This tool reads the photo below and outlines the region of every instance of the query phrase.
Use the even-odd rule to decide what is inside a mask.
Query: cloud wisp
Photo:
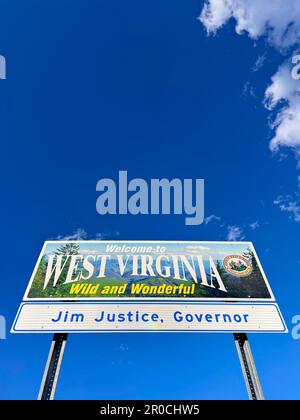
[[[262,54],[264,55],[259,55],[257,58],[257,59],[252,68],[252,71],[255,72],[259,71],[264,65],[267,57],[266,58],[266,54]]]
[[[61,240],[70,241],[74,240],[75,241],[91,239],[90,240],[96,239],[94,240],[105,240],[111,237],[111,233],[97,233],[94,235],[90,235],[82,228],[77,228],[73,233],[64,235],[59,235],[53,238],[50,239],[55,240]],[[119,231],[115,231],[115,235],[117,238],[120,234]]]
[[[72,234],[60,235],[52,239],[59,240],[64,240],[68,241],[75,240],[82,240],[87,239],[87,232],[82,228],[77,228]]]
[[[265,222],[261,222],[257,220],[253,222],[249,223],[244,223],[240,226],[234,225],[222,220],[222,218],[213,214],[204,219],[205,226],[206,225],[213,223],[218,225],[219,229],[223,232],[222,234],[227,240],[232,241],[245,240],[247,232],[257,230],[267,223]]]
[[[243,231],[240,227],[233,225],[227,227],[227,240],[230,241],[236,241],[245,239],[245,237]]]
[[[219,222],[221,221],[221,217],[217,216],[213,214],[211,215],[210,215],[205,218],[204,219],[204,224],[206,225],[212,222]]]
[[[280,210],[289,214],[290,219],[296,222],[300,222],[300,208],[299,199],[298,201],[294,199],[290,196],[279,196],[275,201],[274,199],[274,204],[278,206]]]

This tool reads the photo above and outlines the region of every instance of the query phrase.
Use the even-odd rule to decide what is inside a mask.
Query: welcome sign
[[[46,241],[43,247],[11,331],[15,333],[31,333],[76,332],[81,333],[104,332],[233,332],[239,331],[252,332],[287,332],[286,326],[253,246],[251,242],[223,242],[117,241]]]
[[[48,300],[79,301],[92,300],[98,301],[111,300],[125,301],[129,299],[142,301],[150,300],[225,300],[275,301],[274,297],[253,246],[251,242],[210,242],[102,241],[46,241],[43,247],[24,297],[24,301]]]

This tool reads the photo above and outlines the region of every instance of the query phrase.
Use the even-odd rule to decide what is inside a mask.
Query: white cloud
[[[200,252],[206,251],[210,251],[210,248],[208,247],[198,245],[196,246],[188,245],[190,246],[186,246],[186,252],[190,253],[194,253],[196,254]]]
[[[217,222],[219,227],[226,230],[226,236],[227,240],[235,241],[245,239],[244,231],[250,228],[252,231],[258,229],[262,224],[257,220],[251,223],[245,223],[240,227],[234,225],[230,225],[225,221],[221,223],[221,217],[212,214],[204,219],[205,226],[206,225],[212,222]],[[202,251],[206,249],[205,247],[197,246],[187,246],[187,251],[191,253],[197,253],[198,249]],[[300,184],[300,176],[299,178],[299,186]]]
[[[240,227],[232,225],[227,227],[228,232],[227,233],[227,240],[230,241],[235,241],[242,240],[245,238],[242,230]]]
[[[250,229],[253,230],[258,229],[260,226],[259,222],[257,221],[254,222],[249,224]]]
[[[99,240],[105,240],[112,237],[111,233],[105,233],[99,232],[101,233],[96,233],[96,239]],[[117,229],[115,232],[115,236],[118,237],[120,236],[120,233]]]
[[[119,347],[119,350],[123,352],[128,351],[129,350],[129,346],[128,346],[125,344],[121,343]]]
[[[270,149],[276,151],[281,146],[292,147],[299,157],[300,139],[300,85],[299,81],[292,78],[290,66],[286,63],[285,63],[272,78],[272,82],[265,92],[265,106],[270,110],[274,110],[279,105],[281,105],[273,124],[275,132],[270,144]]]
[[[299,0],[206,0],[205,4],[199,17],[199,19],[203,24],[209,34],[214,34],[231,18],[235,19],[236,25],[236,31],[238,34],[247,33],[251,38],[255,40],[262,36],[266,37],[269,43],[279,49],[284,49],[294,45],[300,41],[300,4]]]
[[[286,212],[289,214],[290,218],[296,222],[300,222],[300,201],[297,196],[296,200],[290,196],[279,196],[274,202],[274,204],[278,206],[281,211]]]
[[[53,239],[60,240],[64,240],[68,241],[73,240],[83,240],[87,238],[87,232],[82,228],[77,228],[72,234],[64,235],[60,235]]]
[[[246,33],[254,40],[264,36],[268,43],[283,52],[289,48],[299,46],[300,42],[300,0],[206,0],[199,18],[209,34],[214,33],[232,18],[236,23],[236,33],[241,34]],[[300,136],[300,85],[299,80],[292,79],[290,66],[284,63],[272,78],[272,82],[265,92],[265,105],[270,110],[276,110],[276,115],[272,124],[274,135],[270,142],[270,149],[276,151],[282,146],[290,147],[294,150],[299,158]],[[252,70],[258,70],[265,61],[265,56],[259,56]]]
[[[228,19],[232,16],[232,12],[230,4],[226,1],[220,0],[210,0],[205,4],[200,16],[199,15],[199,20],[203,23],[209,33],[214,33],[222,26],[226,23]]]
[[[243,87],[243,92],[242,92],[244,96],[247,96],[256,97],[255,93],[255,89],[254,88],[249,81],[245,83]]]
[[[209,223],[214,221],[217,222],[221,221],[221,217],[217,216],[213,214],[209,216],[208,216],[204,219],[204,223],[205,225],[209,224]]]
[[[203,8],[199,18],[209,34],[214,34],[231,19],[235,21],[236,34],[246,34],[255,41],[261,38],[284,55],[291,52],[291,48],[300,49],[300,0],[205,0]],[[269,145],[270,149],[277,152],[283,147],[293,150],[300,166],[300,91],[299,66],[295,67],[299,61],[300,56],[294,56],[289,62],[285,61],[271,79],[271,83],[265,91],[264,104],[267,109],[273,113],[273,119],[270,125],[273,132]],[[300,215],[300,200],[285,196],[273,201],[283,211],[289,213],[292,220],[299,221]],[[266,55],[258,56],[252,70],[256,71],[260,69],[266,60]],[[244,87],[244,94],[249,94],[249,85],[247,82]]]
[[[73,233],[64,235],[59,235],[56,237],[50,239],[59,240],[67,240],[65,241],[93,239],[98,240],[104,240],[111,236],[110,235],[109,233],[97,233],[92,237],[82,228],[77,228]],[[116,235],[117,236],[119,235],[119,231]]]
[[[256,61],[253,66],[252,71],[255,72],[259,71],[263,66],[266,60],[266,54],[263,54],[258,56]]]
[[[85,255],[99,255],[99,249],[81,249],[80,252],[80,254]]]
[[[103,240],[109,236],[108,234],[100,233],[96,233],[96,240]]]

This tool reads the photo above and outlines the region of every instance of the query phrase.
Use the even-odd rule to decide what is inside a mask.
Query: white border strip
[[[11,329],[11,333],[91,333],[116,333],[135,332],[139,333],[160,332],[166,332],[219,333],[231,333],[235,332],[258,333],[287,333],[288,329],[282,316],[280,309],[276,303],[221,303],[217,302],[203,303],[202,307],[195,302],[190,304],[182,303],[179,305],[170,302],[164,303],[137,303],[133,301],[125,304],[131,311],[133,306],[138,310],[147,310],[146,307],[153,307],[157,310],[157,306],[163,307],[167,306],[183,310],[189,309],[193,312],[193,308],[199,308],[200,312],[204,308],[212,307],[211,308],[223,306],[229,309],[245,307],[263,307],[268,308],[275,307],[277,327],[276,329],[272,329],[275,319],[270,323],[271,327],[268,329],[257,324],[257,327],[247,328],[240,326],[230,329],[223,328],[221,324],[217,329],[200,328],[191,328],[183,323],[181,328],[171,328],[161,329],[156,327],[148,328],[109,328],[99,329],[91,328],[79,329],[67,327],[64,329],[34,329],[34,319],[28,324],[32,326],[32,329],[18,329],[17,327],[22,311],[24,307],[29,307],[29,309],[36,307],[46,307],[51,308],[63,306],[68,309],[76,307],[80,308],[94,306],[103,309],[106,304],[109,309],[112,305],[115,312],[120,305],[106,302],[105,304],[97,302],[72,303],[54,302],[46,303],[42,302],[38,303],[23,302],[20,306]],[[278,328],[280,322],[282,329]],[[120,308],[125,306],[121,304]],[[125,322],[122,326],[126,326]]]

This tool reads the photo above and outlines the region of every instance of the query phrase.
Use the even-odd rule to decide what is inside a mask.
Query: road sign
[[[247,336],[247,332],[287,333],[287,328],[253,246],[251,242],[113,241],[46,241],[42,249],[11,330],[15,333],[54,333],[38,399],[53,399],[68,332],[88,333],[102,332],[233,332],[250,399],[264,399]]]
[[[24,297],[25,301],[54,301],[117,300],[124,301],[131,299],[138,301],[152,300],[174,300],[265,301],[275,301],[274,296],[251,242],[208,242],[128,241],[47,241],[44,245]]]
[[[127,302],[122,304],[106,302],[94,302],[68,303],[22,303],[12,328],[12,332],[23,333],[31,333],[76,332],[80,333],[99,332],[240,332],[286,332],[287,328],[276,304],[272,303],[235,303],[183,303],[161,302],[145,303]]]

